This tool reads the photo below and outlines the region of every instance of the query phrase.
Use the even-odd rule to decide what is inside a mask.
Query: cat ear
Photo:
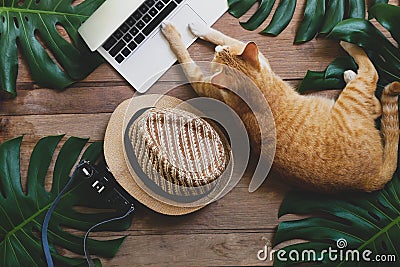
[[[241,56],[245,61],[258,68],[260,66],[259,55],[259,50],[257,45],[253,42],[249,42],[246,46]]]

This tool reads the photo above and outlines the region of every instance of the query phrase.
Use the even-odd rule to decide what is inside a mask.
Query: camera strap
[[[53,212],[54,212],[55,208],[65,193],[69,188],[75,179],[75,178],[78,173],[79,169],[87,163],[86,161],[81,161],[78,165],[71,176],[69,180],[65,186],[57,196],[51,205],[46,214],[43,222],[41,235],[42,239],[42,244],[46,260],[48,267],[55,267],[51,256],[51,253],[48,241],[48,229],[50,220]],[[121,220],[125,218],[131,214],[134,210],[134,206],[132,204],[127,212],[122,216],[120,216],[113,218],[100,222],[93,226],[89,228],[84,237],[83,241],[83,245],[85,257],[89,267],[94,267],[95,265],[93,261],[90,256],[86,243],[87,243],[87,239],[91,231],[100,226],[110,222]]]

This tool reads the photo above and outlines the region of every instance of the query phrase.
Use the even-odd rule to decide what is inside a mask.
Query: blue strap
[[[134,210],[134,206],[132,205],[128,211],[122,216],[121,217],[117,217],[107,220],[101,222],[89,228],[84,237],[83,243],[84,245],[84,251],[85,257],[89,267],[95,267],[95,265],[93,261],[90,256],[89,252],[87,249],[87,244],[86,246],[88,235],[89,237],[90,232],[94,230],[96,228],[104,224],[114,221],[121,220],[125,218],[131,214]]]
[[[76,168],[68,182],[62,190],[57,196],[48,210],[45,216],[42,227],[42,234],[41,232],[42,240],[42,244],[45,256],[48,266],[49,267],[54,267],[54,264],[52,259],[48,241],[48,228],[52,213],[53,213],[56,206],[59,202],[64,194],[68,189],[72,183],[79,169],[83,164],[84,163],[80,163]]]

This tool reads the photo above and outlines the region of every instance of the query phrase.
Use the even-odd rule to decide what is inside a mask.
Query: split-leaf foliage
[[[400,177],[398,172],[384,189],[374,193],[354,194],[349,194],[337,196],[329,196],[321,194],[311,194],[307,192],[292,192],[284,200],[280,208],[279,215],[295,214],[303,216],[313,214],[312,216],[304,219],[288,221],[280,223],[274,241],[275,245],[291,240],[300,239],[307,241],[284,247],[287,259],[290,251],[297,251],[301,256],[304,251],[315,251],[315,254],[305,254],[304,258],[300,257],[296,260],[281,261],[275,256],[274,267],[289,266],[341,266],[397,266],[400,254],[400,245],[398,241],[400,237]],[[391,261],[379,263],[375,262],[369,262],[362,257],[362,253],[367,250],[372,251],[366,254],[369,259],[374,260],[376,255],[394,255],[395,258],[391,257]],[[330,248],[337,251],[331,255],[337,256],[336,260],[323,251]],[[357,252],[351,255],[340,257],[341,250],[344,256],[347,251],[358,251],[359,261],[357,261]],[[344,239],[347,245],[337,246],[337,242]]]
[[[353,43],[363,48],[367,53],[374,64],[379,74],[378,89],[378,96],[382,88],[393,81],[400,81],[400,49],[397,47],[400,43],[400,25],[399,21],[400,15],[400,7],[387,4],[375,4],[370,10],[370,15],[374,18],[385,28],[389,31],[394,40],[398,45],[396,46],[378,29],[368,20],[362,19],[349,19],[339,23],[333,28],[328,37]],[[357,67],[353,60],[349,57],[335,59],[324,72],[308,71],[298,90],[302,92],[318,90],[337,89],[342,89],[345,85],[343,79],[343,71],[350,69],[356,71]]]
[[[26,180],[26,193],[23,189],[21,183],[20,152],[22,137],[16,138],[0,144],[0,266],[6,267],[23,266],[47,266],[44,257],[40,233],[45,214],[56,197],[70,178],[70,174],[83,151],[82,159],[94,162],[102,150],[102,143],[94,143],[84,149],[87,144],[88,140],[74,137],[69,138],[62,146],[57,156],[53,171],[51,191],[47,191],[45,186],[47,174],[57,147],[63,136],[50,136],[42,139],[37,143],[31,155]],[[104,211],[104,203],[95,198],[91,198],[87,193],[88,184],[86,180],[76,181],[73,185],[63,196],[52,215],[48,231],[49,242],[52,256],[56,266],[87,266],[86,261],[79,255],[83,255],[83,232],[98,222],[115,217],[115,211]],[[101,241],[88,239],[88,246],[92,254],[108,258],[114,257],[124,238]],[[131,217],[122,221],[110,223],[100,230],[119,231],[126,230],[130,225]],[[61,249],[70,251],[78,256],[66,256],[59,253]],[[92,212],[88,213],[76,207],[86,207],[91,208]],[[95,259],[96,266],[101,266],[100,259]]]
[[[85,0],[78,5],[73,5],[73,0],[1,0],[0,5],[0,86],[2,91],[12,97],[16,97],[16,82],[18,74],[18,49],[25,58],[33,79],[41,86],[58,89],[62,89],[84,78],[94,70],[102,61],[101,57],[96,53],[91,53],[79,35],[77,29],[105,0]]]
[[[331,0],[327,1],[323,0],[306,0],[305,8],[303,14],[303,18],[297,30],[294,43],[303,43],[311,40],[316,36],[320,34],[324,35],[329,33],[333,29],[337,23],[349,18],[365,18],[366,14],[366,4],[365,0]],[[237,18],[243,17],[253,6],[258,5],[256,10],[247,21],[239,23],[242,27],[248,30],[253,31],[259,28],[267,19],[272,12],[275,0],[228,0],[229,10],[230,14]],[[259,33],[276,36],[281,33],[289,24],[293,17],[296,8],[297,0],[280,0],[274,13],[267,27]],[[378,3],[387,3],[389,0],[372,0],[367,2],[372,6]]]

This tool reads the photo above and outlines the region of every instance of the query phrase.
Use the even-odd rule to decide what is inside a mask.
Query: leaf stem
[[[37,217],[45,211],[49,209],[52,203],[51,201],[49,204],[48,204],[28,218],[24,220],[25,221],[18,225],[13,229],[5,235],[4,240],[7,240],[10,236],[14,235],[17,231],[21,230],[24,226],[28,224],[32,221],[34,221],[36,217]],[[61,198],[62,199],[72,193],[72,192],[80,186],[78,184],[77,186],[73,188],[64,194]]]
[[[366,242],[358,248],[359,251],[366,247],[368,245],[372,242],[382,234],[387,232],[390,228],[400,223],[400,216],[399,216],[389,224],[383,228],[371,238]]]

